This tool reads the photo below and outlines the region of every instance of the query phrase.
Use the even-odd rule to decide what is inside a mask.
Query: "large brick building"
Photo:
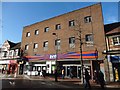
[[[94,4],[96,5],[89,6],[84,8],[60,15],[40,22],[35,23],[31,25],[25,26],[23,29],[22,39],[21,46],[24,52],[24,56],[28,58],[29,62],[27,63],[29,71],[31,71],[32,75],[35,75],[35,72],[39,72],[44,69],[47,71],[45,72],[51,74],[54,72],[55,68],[55,60],[58,55],[57,59],[58,63],[58,70],[61,71],[61,67],[65,69],[65,77],[69,77],[71,70],[75,72],[73,72],[74,77],[80,77],[81,70],[81,66],[80,61],[81,61],[80,56],[80,43],[82,43],[82,53],[83,65],[88,68],[92,77],[90,78],[93,78],[93,71],[96,70],[100,69],[104,72],[108,72],[107,66],[105,70],[104,67],[105,56],[101,53],[106,49],[104,32],[104,28],[103,21],[101,4]],[[81,41],[83,42],[80,42],[80,35],[81,37]],[[57,56],[56,54],[57,51]]]

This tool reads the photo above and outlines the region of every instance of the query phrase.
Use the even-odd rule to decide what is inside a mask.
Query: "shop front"
[[[112,64],[113,76],[114,81],[120,81],[120,56],[111,55],[110,57],[110,61]]]
[[[32,56],[26,56],[26,58],[28,58],[29,63],[32,63],[28,65],[29,69],[29,71],[32,71],[37,72],[37,75],[40,75],[40,73],[43,69],[43,67],[44,67],[47,74],[54,74],[56,63],[56,56],[57,58],[58,75],[59,74],[58,76],[61,76],[62,72],[62,70],[63,68],[65,72],[64,73],[65,77],[71,77],[71,73],[72,73],[72,77],[81,78],[81,67],[80,52],[68,52],[70,53],[58,54],[57,55],[55,54],[40,55]],[[88,68],[90,74],[92,79],[93,79],[93,74],[95,70],[99,70],[101,65],[103,64],[103,60],[99,58],[98,57],[98,53],[95,52],[97,51],[91,51],[87,52],[83,52],[83,54],[82,55],[84,68]],[[34,75],[36,74],[31,74]]]

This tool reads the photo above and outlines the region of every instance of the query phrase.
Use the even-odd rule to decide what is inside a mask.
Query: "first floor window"
[[[120,36],[115,37],[111,38],[113,39],[113,44],[116,45],[120,45]]]
[[[86,42],[93,42],[93,35],[91,34],[87,34],[85,37]]]
[[[29,46],[30,45],[25,45],[25,50],[28,50]]]

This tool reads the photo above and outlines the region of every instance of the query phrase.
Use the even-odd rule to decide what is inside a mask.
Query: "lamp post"
[[[56,51],[56,55],[55,64],[56,62],[55,67],[55,82],[59,81],[58,80],[57,78],[58,74],[57,68],[57,64],[58,52],[58,46],[57,44]],[[52,33],[52,35],[56,36],[56,40],[58,40],[58,35],[56,33]]]

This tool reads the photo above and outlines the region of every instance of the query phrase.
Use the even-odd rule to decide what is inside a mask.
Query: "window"
[[[75,37],[70,37],[69,40],[69,44],[74,44],[75,42]]]
[[[113,44],[116,45],[120,45],[120,36],[115,37],[111,38],[113,39]]]
[[[71,21],[69,21],[69,26],[72,27],[70,26],[75,26],[75,21],[73,20]]]
[[[26,45],[25,46],[25,50],[28,50],[29,46],[28,44]]]
[[[58,40],[55,40],[55,45],[56,49],[60,49],[60,41],[61,43],[60,39],[56,39]]]
[[[56,39],[58,40],[55,40],[55,46],[60,46],[60,39]]]
[[[27,32],[26,35],[26,37],[30,37],[30,32]]]
[[[86,42],[93,42],[93,35],[91,34],[87,34],[85,37]]]
[[[75,37],[71,37],[70,36],[69,41],[70,48],[75,48]]]
[[[35,30],[35,35],[38,35],[39,33],[39,31],[37,30]]]
[[[34,43],[34,48],[33,46],[34,49],[38,48],[38,43]]]
[[[46,27],[44,30],[44,32],[48,32],[49,31],[49,27]]]
[[[48,41],[46,41],[43,43],[44,51],[48,50]]]
[[[91,16],[88,16],[84,18],[84,22],[87,23],[91,22],[92,20]]]
[[[61,25],[59,24],[56,25],[56,30],[57,30],[61,29]]]

